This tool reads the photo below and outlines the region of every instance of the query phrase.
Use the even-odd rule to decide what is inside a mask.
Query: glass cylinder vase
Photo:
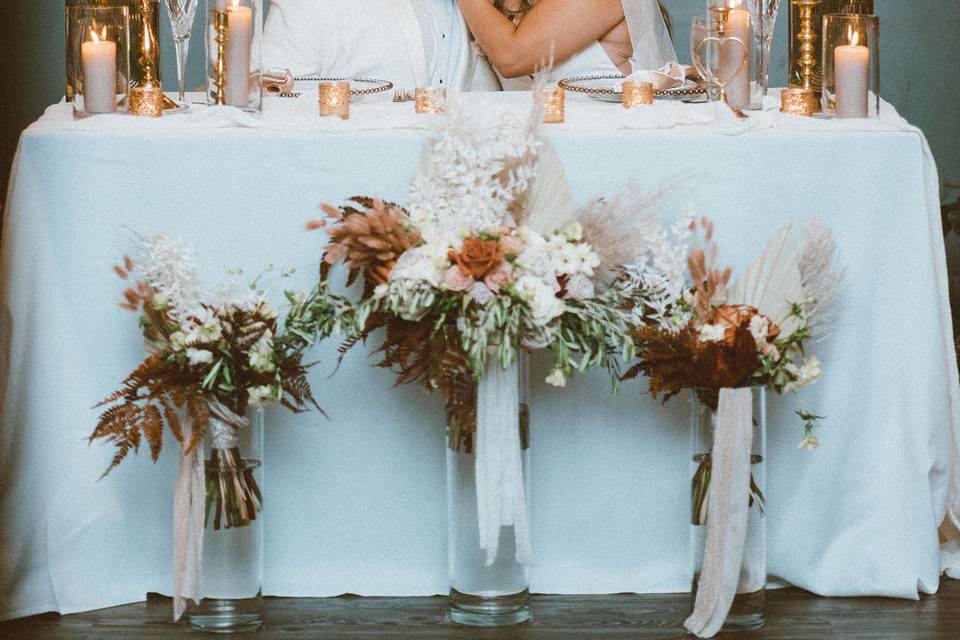
[[[765,617],[765,593],[767,580],[765,502],[766,480],[766,389],[752,388],[752,438],[750,456],[750,476],[749,494],[742,497],[749,505],[746,539],[736,594],[722,630],[728,633],[763,627]],[[691,542],[692,572],[691,607],[695,605],[703,564],[709,514],[708,508],[711,484],[713,450],[717,416],[718,391],[694,390],[692,400],[691,429]]]
[[[207,74],[207,92],[208,104],[212,106],[234,106],[247,111],[258,112],[262,110],[262,58],[261,51],[264,19],[263,0],[206,0],[207,10],[206,30]]]
[[[759,62],[751,13],[747,6],[748,0],[707,0],[707,17],[711,37],[715,39],[716,56],[718,60],[716,76],[724,86],[723,91],[727,103],[734,109],[758,109],[762,107],[762,95],[754,96],[756,89],[753,73]]]
[[[880,100],[879,20],[876,16],[859,14],[837,14],[824,16],[822,40],[823,45],[822,56],[824,63],[822,106],[824,114],[840,118],[875,118],[879,116]]]
[[[262,480],[261,462],[263,446],[263,410],[257,409],[249,412],[249,426],[234,430],[212,414],[207,437],[205,468],[207,503],[201,566],[201,602],[189,609],[189,622],[192,628],[208,632],[227,633],[251,631],[262,626],[261,592],[263,557],[262,495],[260,487]]]
[[[68,45],[70,49],[68,67],[74,70],[73,87],[74,92],[73,109],[75,117],[121,112],[127,109],[129,93],[130,57],[130,33],[129,12],[127,7],[75,6],[68,9],[68,24],[72,26]]]
[[[492,563],[488,563],[488,555],[481,547],[480,524],[478,516],[477,462],[476,458],[478,382],[466,375],[457,392],[458,396],[448,408],[447,489],[448,523],[448,552],[450,587],[447,619],[458,624],[483,627],[494,627],[518,624],[531,619],[529,600],[529,566],[519,561],[517,554],[517,528],[513,525],[500,527],[497,553]],[[519,443],[522,467],[524,498],[529,501],[529,411],[526,403],[528,374],[526,357],[521,354],[509,377],[516,386],[516,410],[519,417]],[[487,369],[498,366],[495,357],[489,357]]]

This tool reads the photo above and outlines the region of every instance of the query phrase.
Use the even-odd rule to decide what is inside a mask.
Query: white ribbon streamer
[[[747,535],[749,511],[750,463],[752,440],[752,390],[748,388],[720,390],[712,455],[712,470],[709,497],[706,539],[702,569],[693,614],[683,623],[686,629],[701,638],[710,638],[720,631],[733,603],[738,587]]]
[[[205,474],[202,447],[198,446],[188,453],[187,444],[191,441],[195,426],[188,415],[184,444],[181,448],[179,465],[174,498],[174,621],[179,621],[186,609],[188,599],[200,603],[202,547],[205,524],[206,492]],[[228,449],[239,446],[239,430],[249,424],[247,419],[237,415],[215,399],[209,399],[207,405],[210,416],[208,427],[214,448]]]
[[[533,564],[523,474],[519,416],[519,371],[517,363],[505,370],[500,367],[494,354],[488,358],[486,374],[478,381],[476,449],[475,455],[477,503],[480,547],[486,554],[486,566],[492,565],[498,557],[501,527],[514,526],[516,561],[523,564]]]

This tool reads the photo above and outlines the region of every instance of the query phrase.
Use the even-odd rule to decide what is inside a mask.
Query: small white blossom
[[[581,242],[583,239],[583,226],[578,222],[574,222],[564,230],[564,235],[569,242]]]
[[[813,451],[820,448],[820,443],[817,437],[816,437],[811,434],[807,434],[801,441],[798,445],[798,448],[804,450],[809,451]]]
[[[555,387],[561,388],[565,387],[567,383],[567,379],[564,373],[561,369],[558,368],[551,371],[545,381],[548,384]]]
[[[272,334],[268,331],[251,349],[249,353],[249,363],[252,369],[260,373],[268,373],[273,372],[276,368],[273,358],[273,347]]]
[[[587,300],[595,296],[595,288],[593,283],[590,278],[583,274],[575,274],[569,281],[566,286],[566,294],[569,298],[580,301]]]
[[[767,337],[769,333],[770,325],[768,318],[759,315],[755,315],[750,319],[749,330],[754,340],[758,351],[763,353],[767,345]]]
[[[261,407],[280,400],[280,391],[279,387],[267,385],[248,388],[248,394],[249,404],[254,407]]]
[[[170,343],[172,347],[175,351],[181,351],[185,349],[187,342],[187,338],[186,334],[181,331],[176,331],[170,335]]]
[[[191,366],[195,366],[212,362],[213,358],[213,353],[207,350],[192,348],[193,347],[187,349],[186,354]]]
[[[821,365],[818,359],[812,356],[805,361],[802,366],[798,367],[793,363],[786,363],[785,368],[789,373],[795,377],[794,381],[787,383],[784,387],[784,393],[789,393],[797,389],[811,384],[819,379],[822,375]]]
[[[700,330],[700,342],[719,342],[724,340],[725,336],[725,327],[721,325],[711,324],[705,324]]]

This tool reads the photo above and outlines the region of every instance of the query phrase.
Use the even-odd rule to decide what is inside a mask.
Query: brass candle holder
[[[415,111],[418,114],[433,114],[445,112],[445,108],[447,97],[447,93],[446,89],[438,87],[427,87],[423,88],[417,88],[414,95]]]
[[[565,90],[561,87],[545,88],[535,90],[534,94],[538,107],[543,111],[543,124],[559,124],[565,122]]]
[[[319,85],[319,114],[324,117],[329,116],[338,116],[344,120],[349,119],[350,96],[351,88],[350,83],[346,82],[321,82]]]
[[[214,66],[214,85],[211,95],[216,106],[222,106],[226,104],[226,60],[225,49],[228,38],[229,23],[228,12],[214,9],[212,12],[213,20],[214,42],[216,46],[216,58]]]
[[[821,112],[820,73],[819,67],[821,63],[817,50],[817,26],[814,21],[823,0],[791,0],[792,5],[797,8],[799,17],[799,31],[792,36],[797,39],[799,55],[797,61],[800,79],[800,86],[785,90],[781,96],[781,112],[810,116]]]
[[[652,105],[654,102],[654,87],[652,83],[646,82],[628,82],[623,82],[622,91],[622,104],[625,109],[631,109],[638,106],[645,105]]]
[[[129,111],[132,115],[151,117],[162,117],[165,106],[165,98],[157,75],[158,55],[157,39],[152,26],[153,22],[153,8],[151,0],[140,0],[141,37],[139,62],[143,71],[143,79],[139,86],[130,88],[129,103]]]

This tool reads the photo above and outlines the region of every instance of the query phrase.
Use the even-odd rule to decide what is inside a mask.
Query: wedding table
[[[321,205],[361,194],[404,202],[432,117],[414,115],[412,104],[366,101],[354,104],[350,121],[316,118],[316,94],[294,99],[268,98],[263,116],[194,106],[189,112],[152,121],[113,115],[74,121],[66,104],[55,105],[24,133],[13,170],[3,226],[0,364],[0,619],[53,610],[68,613],[142,600],[147,592],[171,592],[171,515],[176,448],[169,442],[155,467],[144,452],[98,483],[113,451],[84,441],[97,421],[95,405],[144,357],[136,319],[115,304],[122,289],[110,266],[135,248],[134,235],[161,232],[193,243],[207,279],[215,280],[225,267],[243,267],[252,277],[268,264],[299,269],[283,286],[311,287],[325,235],[303,229]],[[911,598],[937,590],[942,565],[937,529],[944,516],[960,415],[934,164],[922,135],[885,104],[881,120],[826,121],[762,112],[740,121],[722,106],[666,103],[632,111],[568,95],[566,123],[542,128],[562,159],[576,204],[615,195],[631,182],[666,215],[707,215],[716,221],[722,261],[741,271],[780,227],[819,215],[835,233],[848,272],[844,299],[829,337],[815,346],[826,376],[802,394],[806,407],[827,417],[818,433],[824,446],[814,453],[797,450],[802,434],[793,398],[770,399],[768,546],[770,577],[825,595],[878,595]],[[356,348],[334,375],[336,340],[323,344],[311,381],[329,418],[268,410],[264,460],[265,596],[424,595],[447,591],[444,420],[441,399],[412,388],[391,389],[394,378]],[[532,358],[532,459],[533,591],[552,593],[674,592],[688,589],[689,406],[684,398],[663,406],[646,395],[645,381],[625,383],[617,396],[602,372],[572,380],[565,390],[546,386],[547,360]],[[513,105],[522,114],[530,94],[471,96],[478,109]]]

